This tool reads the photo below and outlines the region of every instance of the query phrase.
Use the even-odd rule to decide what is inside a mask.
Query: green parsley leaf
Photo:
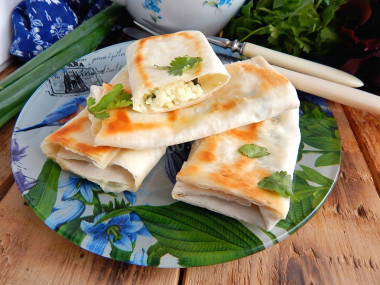
[[[197,64],[198,64],[204,60],[200,57],[191,57],[186,55],[181,57],[176,57],[175,59],[170,62],[170,66],[161,66],[155,65],[155,67],[162,69],[167,70],[169,74],[177,76],[179,76],[183,75],[183,72],[189,69],[195,68],[193,67]]]
[[[132,97],[130,93],[125,92],[121,84],[116,84],[110,91],[103,96],[97,104],[96,104],[94,97],[89,97],[87,101],[87,107],[88,111],[92,114],[98,119],[102,120],[109,117],[109,113],[106,112],[106,110],[111,109],[127,107],[132,105],[131,97]]]
[[[109,117],[110,116],[109,113],[106,112],[106,111],[102,111],[104,112],[94,113],[95,118],[100,119],[98,120],[103,120]]]
[[[268,190],[276,192],[282,196],[287,197],[291,197],[297,201],[299,200],[295,197],[295,196],[292,189],[292,180],[290,175],[285,171],[279,171],[281,172],[276,172],[260,181],[258,184],[259,187]]]
[[[88,107],[93,105],[94,103],[95,105],[95,98],[91,97],[89,97],[87,101],[87,105]]]
[[[347,0],[326,0],[322,1],[288,0],[251,0],[244,5],[236,17],[232,19],[225,29],[226,33],[226,38],[236,38],[242,42],[247,41],[263,46],[298,56],[302,55],[315,53],[322,54],[328,52],[339,43],[339,38],[336,27],[338,17],[336,14],[340,7]]]
[[[266,148],[253,144],[246,144],[242,146],[241,146],[238,150],[240,153],[250,158],[255,158],[264,156],[269,155]]]

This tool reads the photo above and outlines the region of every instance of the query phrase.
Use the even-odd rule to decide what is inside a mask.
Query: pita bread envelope
[[[224,132],[224,133],[208,137],[194,142],[188,159],[183,165],[177,176],[177,181],[172,192],[173,198],[181,201],[208,209],[258,226],[268,230],[272,229],[278,221],[285,218],[289,209],[290,201],[288,197],[282,196],[276,192],[260,188],[258,182],[276,172],[285,171],[292,176],[295,167],[300,139],[300,132],[298,124],[299,118],[298,109],[294,109],[270,119],[257,123]],[[253,144],[266,148],[268,155],[255,158],[250,158],[240,153],[237,149],[246,144]]]
[[[128,46],[126,53],[128,71],[130,75],[130,81],[132,92],[133,110],[145,113],[165,112],[185,107],[199,102],[210,96],[212,92],[217,90],[229,81],[229,75],[224,66],[213,50],[206,38],[200,31],[183,31],[176,33],[150,37],[139,40]],[[197,64],[192,61],[199,61]],[[175,68],[170,69],[170,65]]]
[[[93,125],[94,145],[104,145],[122,148],[139,149],[149,149],[177,144],[198,139],[257,122],[273,117],[291,109],[298,108],[299,102],[296,91],[288,79],[276,71],[261,57],[256,57],[251,59],[235,63],[225,66],[230,75],[230,81],[215,92],[211,96],[199,103],[185,108],[163,113],[154,113],[150,114],[137,112],[129,108],[112,109],[108,111],[110,116],[103,120],[99,120],[90,115]],[[132,78],[128,78],[128,71],[124,67],[111,83],[123,83],[124,87],[128,90],[128,81],[132,82]],[[94,97],[97,103],[106,92],[102,86],[92,86],[90,96]]]
[[[127,190],[134,192],[138,190],[142,182],[147,175],[165,153],[165,148],[155,148],[148,150],[137,150],[123,149],[106,146],[94,146],[91,130],[91,122],[89,119],[87,110],[84,110],[63,126],[45,138],[41,145],[41,149],[46,156],[56,162],[65,170],[78,175],[100,185],[105,192],[121,192]]]

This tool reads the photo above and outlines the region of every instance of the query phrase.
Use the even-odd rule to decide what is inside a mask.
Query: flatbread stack
[[[127,65],[107,84],[91,87],[89,101],[98,102],[109,94],[110,89],[119,84],[132,95],[133,107],[118,107],[107,109],[108,117],[100,118],[85,110],[42,142],[42,151],[65,169],[97,183],[106,191],[120,192],[124,190],[136,191],[149,172],[163,155],[167,146],[188,142],[192,142],[191,152],[178,175],[172,194],[174,199],[209,209],[270,230],[281,219],[285,218],[289,208],[289,197],[259,186],[261,180],[275,173],[285,172],[291,176],[294,170],[300,138],[298,123],[299,100],[295,89],[287,79],[276,71],[261,57],[257,57],[223,66],[201,33],[187,31],[135,41],[126,51]],[[172,100],[167,104],[153,103],[155,99],[164,100],[160,91],[167,95],[182,88],[171,89],[171,85],[178,85],[190,82],[203,88],[201,96],[183,100]],[[202,59],[179,74],[169,73],[166,67],[173,57],[180,58],[184,56]],[[245,144],[257,145],[266,150],[266,156],[250,158],[238,151]],[[156,50],[168,51],[160,55]]]

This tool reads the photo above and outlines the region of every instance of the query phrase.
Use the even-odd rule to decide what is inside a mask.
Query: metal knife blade
[[[136,39],[140,39],[152,36],[153,35],[143,30],[133,27],[125,27],[123,30],[124,33],[129,36]]]

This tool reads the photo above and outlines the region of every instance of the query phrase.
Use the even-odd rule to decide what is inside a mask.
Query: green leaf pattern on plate
[[[320,106],[306,101],[301,101],[301,107],[304,113],[300,118],[300,122],[301,136],[302,138],[299,151],[298,160],[300,160],[304,154],[314,153],[320,155],[316,160],[314,166],[318,167],[339,164],[340,160],[340,155],[341,149],[339,131],[335,120],[324,113]],[[305,144],[313,148],[314,149],[305,149]]]
[[[37,215],[44,221],[51,213],[55,204],[56,200],[58,184],[59,176],[61,169],[59,165],[55,163],[51,160],[47,160],[44,165],[37,179],[37,184],[32,187],[24,197],[27,202],[34,210]]]
[[[158,243],[152,246],[152,249],[148,250],[151,265],[157,265],[157,262],[163,254],[169,253],[178,258],[178,264],[185,267],[206,265],[236,259],[251,254],[264,248],[261,240],[239,222],[237,220],[197,207],[180,202],[165,206],[156,207],[148,206],[137,206],[131,207],[132,211],[136,212],[152,235],[157,238]]]

